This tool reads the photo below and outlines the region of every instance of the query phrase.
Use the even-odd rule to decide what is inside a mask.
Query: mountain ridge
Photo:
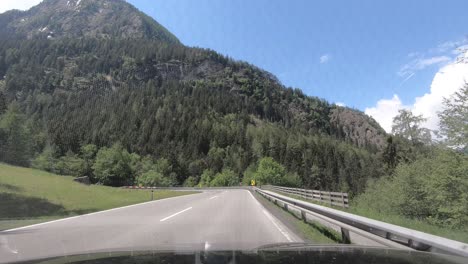
[[[90,0],[74,1],[48,0],[25,12],[11,11],[0,15],[0,85],[0,102],[16,103],[35,126],[31,130],[42,136],[34,140],[32,155],[35,156],[49,149],[58,157],[80,152],[82,145],[93,144],[103,148],[119,142],[131,152],[169,159],[181,184],[188,176],[199,177],[203,169],[213,168],[216,172],[228,167],[239,175],[263,156],[272,157],[285,166],[288,171],[298,174],[309,187],[358,191],[365,187],[365,178],[377,176],[381,167],[377,157],[386,143],[386,133],[372,118],[359,111],[335,105],[317,97],[307,96],[300,90],[284,87],[274,75],[248,63],[234,60],[208,49],[187,47],[163,34],[159,35],[150,32],[161,32],[157,22],[149,18],[153,29],[146,30],[131,21],[131,27],[110,27],[106,30],[106,24],[119,25],[129,22],[115,17],[122,13],[105,15]],[[121,9],[140,22],[142,13],[129,4],[119,0],[99,1],[98,7],[111,2],[111,10]],[[314,183],[310,178],[313,173],[323,181]],[[69,17],[79,18],[77,23],[71,25]],[[28,23],[14,25],[23,19]],[[80,12],[75,11],[77,6],[81,6]],[[96,23],[105,18],[105,23]]]
[[[51,38],[62,37],[93,37],[108,38],[112,37],[127,38],[142,38],[155,39],[178,45],[180,42],[174,35],[156,21],[123,0],[103,0],[99,1],[87,0],[46,0],[26,11],[8,11],[3,14],[9,16],[9,21],[0,21],[0,25],[4,28],[0,33],[14,33],[29,39],[36,37]]]
[[[123,0],[104,0],[100,1],[86,0],[44,0],[39,4],[26,11],[11,10],[0,15],[0,31],[0,35],[5,34],[5,30],[15,32],[8,37],[13,35],[18,38],[33,39],[77,38],[77,37],[105,39],[111,38],[126,39],[146,39],[166,42],[171,45],[182,45],[176,37],[156,21]],[[162,79],[167,80],[171,79],[187,81],[215,78],[225,73],[225,58],[221,64],[216,62],[221,56],[213,52],[209,55],[216,58],[201,61],[188,63],[175,59],[147,63],[135,70],[140,75],[157,72]],[[375,120],[361,112],[344,107],[335,106],[330,115],[330,121],[335,126],[340,127],[340,133],[348,137],[359,146],[364,146],[367,141],[380,147],[384,144],[384,137],[385,133]],[[247,63],[240,63],[245,67],[249,68],[280,90],[284,87],[274,75]],[[245,82],[245,78],[231,78],[228,83],[231,87],[230,92],[237,93],[242,93],[242,85],[238,80]],[[291,107],[290,111],[300,115],[305,107],[296,104]],[[124,17],[128,15],[126,19],[122,21],[117,17]],[[107,30],[108,23],[115,25]],[[151,28],[146,31],[142,25]],[[126,24],[124,28],[119,27]]]

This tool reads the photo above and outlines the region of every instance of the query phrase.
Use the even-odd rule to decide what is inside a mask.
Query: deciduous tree
[[[462,88],[449,98],[444,98],[443,104],[445,109],[438,113],[440,120],[440,133],[445,137],[445,141],[448,145],[459,148],[468,148],[468,82]]]
[[[400,109],[398,115],[393,119],[392,132],[393,134],[401,136],[413,142],[413,144],[421,143],[428,144],[431,142],[431,135],[430,130],[426,128],[422,128],[421,125],[427,119],[422,117],[422,115],[414,115],[410,110]]]

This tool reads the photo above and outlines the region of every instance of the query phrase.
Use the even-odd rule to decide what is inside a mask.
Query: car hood
[[[179,249],[175,251],[167,249],[153,250],[155,249],[117,249],[98,252],[33,260],[25,262],[18,261],[17,263],[135,263],[198,263],[202,264],[221,263],[334,263],[338,264],[345,263],[411,263],[432,264],[453,263],[462,264],[466,263],[467,259],[462,257],[449,255],[415,251],[411,250],[400,250],[384,248],[355,246],[351,245],[320,245],[304,243],[282,243],[278,244],[267,245],[250,250],[236,251],[226,251],[208,250],[198,251]]]

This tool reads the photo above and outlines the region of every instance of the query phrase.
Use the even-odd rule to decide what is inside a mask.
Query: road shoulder
[[[279,220],[285,226],[298,237],[304,241],[308,243],[325,244],[336,244],[336,242],[325,236],[312,226],[300,220],[294,216],[290,213],[285,211],[281,208],[264,198],[264,197],[253,191],[252,190],[253,195],[258,202],[271,214]]]

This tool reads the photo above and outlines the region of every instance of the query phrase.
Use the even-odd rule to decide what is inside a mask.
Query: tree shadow
[[[83,209],[67,210],[61,205],[52,203],[45,199],[25,196],[13,193],[0,193],[0,220],[7,220],[30,219],[40,217],[58,216],[65,217],[86,214],[98,211],[98,209],[91,208]]]
[[[8,191],[17,192],[19,192],[23,190],[23,188],[8,184],[2,183],[0,183],[0,189],[4,189]]]
[[[66,215],[70,215],[71,216],[76,215],[80,215],[92,213],[100,210],[94,209],[77,209],[75,210],[68,210],[66,211]]]
[[[47,216],[64,215],[69,213],[65,209],[62,205],[55,204],[50,202],[45,199],[25,196],[13,193],[0,193],[0,219],[8,219],[29,218],[34,217]]]

